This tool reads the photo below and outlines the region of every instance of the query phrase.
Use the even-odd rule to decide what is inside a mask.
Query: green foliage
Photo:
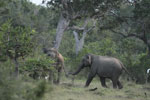
[[[112,38],[104,38],[103,40],[89,43],[87,46],[86,45],[84,49],[87,49],[83,51],[87,52],[84,54],[89,53],[91,53],[99,55],[111,56],[115,56],[116,54],[116,44],[110,39]]]
[[[136,3],[135,8],[133,12],[134,12],[134,17],[137,18],[141,18],[150,17],[150,9],[149,11],[150,1],[148,0],[141,0],[141,1]]]
[[[30,79],[25,77],[21,77],[17,78],[13,77],[7,68],[1,64],[0,67],[0,94],[1,100],[42,100],[45,93],[46,93],[46,89],[47,90],[49,90],[50,93],[52,90],[51,86],[49,89],[48,89],[47,84],[45,81],[34,81]],[[6,69],[1,69],[4,67]],[[11,66],[7,67],[10,68],[10,67]]]
[[[46,0],[48,1],[47,3],[48,7],[56,10],[60,12],[62,12],[62,10],[69,12],[67,13],[71,15],[68,16],[72,16],[72,15],[77,13],[80,14],[80,17],[85,17],[90,16],[96,13],[98,12],[95,12],[96,9],[99,10],[99,11],[104,13],[108,11],[106,10],[109,10],[109,8],[117,8],[119,7],[121,2],[123,1],[121,0],[114,0],[113,2],[109,0],[69,0],[65,1],[53,0]]]
[[[48,69],[52,69],[50,67],[53,62],[54,64],[54,61],[49,59],[40,59],[30,58],[32,59],[27,59],[27,61],[26,61],[24,66],[24,70],[30,71],[38,69],[40,70],[41,68],[41,70],[44,69],[42,70],[46,69],[44,70]]]
[[[119,45],[120,49],[121,47],[120,51],[121,55],[120,59],[122,59],[122,60],[125,64],[127,66],[132,67],[134,64],[135,62],[136,64],[139,59],[139,57],[138,56],[142,54],[146,51],[146,47],[143,42],[138,39],[134,38],[126,38],[128,39],[123,39],[121,43]]]
[[[136,78],[138,83],[145,83],[146,78],[147,78],[146,76],[146,72],[149,67],[150,69],[150,59],[148,55],[146,54],[148,53],[143,53],[138,56],[138,61],[135,63],[134,64],[131,68],[130,71],[131,69],[132,73]],[[148,81],[150,81],[149,79]]]
[[[26,98],[26,100],[42,100],[42,98],[43,98],[46,91],[46,88],[47,86],[45,81],[40,81],[35,88],[30,89],[29,93],[27,93]]]
[[[35,33],[35,31],[30,29],[30,28],[14,27],[11,25],[11,21],[9,20],[0,27],[1,28],[0,35],[0,42],[1,46],[0,48],[3,52],[2,54],[5,56],[7,56],[11,58],[12,59],[18,59],[16,58],[27,56],[31,51],[32,53],[32,49],[34,46],[34,42],[32,41],[32,37]]]
[[[44,77],[48,75],[49,73],[54,71],[55,70],[54,65],[55,60],[54,62],[53,60],[49,58],[44,58],[44,57],[39,59],[33,58],[29,58],[24,62],[25,63],[21,65],[20,70],[23,74],[28,75],[36,79],[39,77]]]
[[[0,96],[2,100],[19,100],[18,97],[15,96],[16,94],[20,92],[18,87],[15,86],[18,85],[16,83],[17,82],[13,81],[15,80],[9,77],[8,76],[8,75],[4,73],[5,72],[7,71],[2,70],[0,70]],[[1,71],[5,71],[3,72]],[[17,85],[13,85],[15,84]]]

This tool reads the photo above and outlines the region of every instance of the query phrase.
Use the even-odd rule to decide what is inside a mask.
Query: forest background
[[[21,85],[18,89],[18,84],[23,84],[26,82],[36,83],[35,80],[29,79],[28,75],[32,75],[36,72],[39,76],[48,73],[43,69],[55,70],[52,64],[54,61],[50,58],[45,55],[42,50],[43,47],[50,48],[54,47],[64,56],[65,60],[65,67],[69,73],[69,71],[74,71],[79,64],[81,59],[85,54],[90,53],[96,54],[98,55],[115,57],[121,60],[135,79],[131,81],[134,81],[139,84],[144,84],[146,80],[146,71],[150,66],[150,0],[82,0],[43,0],[43,3],[47,6],[36,5],[31,2],[27,0],[0,0],[0,85],[0,96],[8,100],[16,100],[16,98],[25,98],[29,100],[30,95],[36,94],[31,100],[42,97],[44,93],[45,87],[45,81],[39,81],[35,87],[29,85],[28,88],[23,91],[20,88],[24,88],[27,86]],[[78,79],[84,79],[87,77],[87,73],[89,69],[85,69],[79,74]],[[122,77],[123,80],[127,80],[128,77],[125,72]],[[28,94],[23,92],[28,91],[29,87],[33,87]],[[18,95],[20,91],[23,95]],[[150,82],[150,78],[148,78],[148,82]],[[18,92],[14,92],[17,88]],[[6,91],[7,95],[3,95]],[[8,86],[10,86],[10,90],[9,91]],[[19,78],[15,78],[19,76]]]

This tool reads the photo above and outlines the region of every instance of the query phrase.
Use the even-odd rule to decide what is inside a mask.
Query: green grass
[[[74,85],[71,85],[71,81],[69,80],[62,81],[60,85],[52,85],[53,90],[54,91],[50,92],[47,91],[44,97],[44,100],[150,100],[150,84],[144,85],[139,85],[132,82],[122,82],[124,87],[123,89],[114,89],[112,88],[112,84],[111,82],[107,82],[107,84],[109,87],[110,88],[105,88],[101,87],[100,83],[97,79],[93,80],[88,88],[84,88],[84,85],[86,80],[75,80]],[[97,87],[98,89],[94,91],[90,91],[88,90],[94,88]],[[146,92],[146,96],[145,94]]]

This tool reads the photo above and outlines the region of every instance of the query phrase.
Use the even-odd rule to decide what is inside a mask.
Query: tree
[[[107,0],[51,0],[47,2],[48,6],[49,7],[53,9],[54,9],[59,12],[60,16],[57,26],[56,33],[56,37],[54,45],[55,48],[58,49],[60,45],[63,35],[65,31],[70,24],[74,24],[71,22],[74,20],[80,19],[83,20],[80,18],[85,18],[85,19],[89,17],[92,18],[90,17],[98,18],[103,17],[103,15],[107,14],[108,11],[113,11],[116,7],[117,9],[118,5],[123,1],[121,0],[117,0],[113,1]],[[46,0],[42,0],[44,1]]]
[[[15,75],[18,76],[19,72],[19,65],[18,60],[21,56],[23,58],[29,54],[32,50],[32,49],[34,46],[32,39],[32,35],[36,32],[35,31],[28,28],[24,28],[17,26],[19,27],[13,27],[11,23],[11,21],[7,21],[7,22],[3,24],[0,28],[1,29],[0,34],[0,42],[1,46],[0,49],[2,52],[3,57],[8,57],[12,60],[14,61],[15,67]]]
[[[90,28],[86,27],[88,26],[88,22],[92,19],[87,18],[87,20],[86,18],[82,27],[77,27],[75,26],[70,28],[74,31],[73,32],[75,39],[75,47],[76,57],[78,54],[82,49],[84,45],[84,41],[86,36],[88,32],[92,30],[96,25],[94,24],[96,24],[96,20],[93,19],[92,22],[93,20],[93,24]],[[82,34],[82,37],[80,38],[79,34],[80,30]]]
[[[132,37],[137,38],[143,41],[144,43],[147,47],[148,55],[150,55],[150,34],[149,36],[150,31],[149,26],[150,28],[150,11],[148,10],[150,5],[150,1],[149,0],[145,0],[137,1],[139,0],[135,0],[131,2],[130,2],[123,6],[122,7],[120,11],[120,13],[114,13],[113,16],[116,16],[120,19],[116,20],[119,22],[119,26],[116,27],[112,29],[113,28],[110,28],[108,29],[115,33],[120,34],[123,38],[127,38]]]

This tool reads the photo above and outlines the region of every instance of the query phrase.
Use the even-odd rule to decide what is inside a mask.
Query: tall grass
[[[34,80],[30,78],[25,76],[21,76],[21,75],[18,77],[17,78],[12,75],[12,72],[11,74],[8,67],[4,68],[4,66],[0,66],[0,100],[43,100],[44,95],[46,92],[48,88],[50,90],[48,91],[50,94],[51,89],[51,85],[47,86],[48,83],[44,80]]]

